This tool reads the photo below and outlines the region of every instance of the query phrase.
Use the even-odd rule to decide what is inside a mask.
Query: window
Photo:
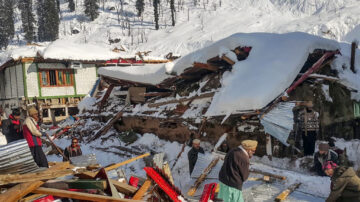
[[[39,72],[40,77],[40,81],[41,87],[50,87],[69,86],[73,86],[74,84],[74,72],[72,69],[56,70],[50,70],[40,69]]]

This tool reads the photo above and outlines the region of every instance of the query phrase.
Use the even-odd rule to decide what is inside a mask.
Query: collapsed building
[[[181,58],[172,63],[132,67],[102,67],[98,72],[102,81],[99,89],[98,100],[94,106],[86,109],[81,116],[114,124],[114,128],[120,132],[131,131],[141,134],[153,133],[161,138],[173,141],[184,142],[191,138],[198,138],[214,144],[225,133],[229,134],[227,139],[231,147],[238,146],[243,139],[257,139],[260,143],[258,155],[268,154],[278,156],[299,153],[304,143],[301,137],[301,128],[298,123],[299,117],[306,107],[311,106],[318,118],[319,126],[316,139],[325,141],[330,137],[339,137],[351,139],[360,137],[359,118],[359,51],[351,57],[343,54],[350,52],[350,47],[333,41],[302,33],[276,34],[254,33],[252,34],[236,34]],[[92,140],[105,132],[97,131]],[[289,148],[292,152],[280,152]]]

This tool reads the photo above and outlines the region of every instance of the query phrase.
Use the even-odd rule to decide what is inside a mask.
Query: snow
[[[79,102],[77,107],[78,107],[80,113],[86,110],[87,111],[91,111],[92,109],[96,109],[96,107],[94,106],[96,102],[96,98],[90,96],[90,95],[86,95],[88,96],[85,96],[81,102]]]
[[[330,102],[334,102],[333,101],[330,95],[329,89],[329,85],[327,85],[323,84],[322,86],[322,90],[325,97],[326,101]]]
[[[31,57],[35,57],[38,51],[44,49],[44,47],[40,46],[23,46],[15,49],[9,49],[1,53],[0,54],[0,66],[1,66],[11,59],[17,60],[22,58]]]
[[[7,143],[7,141],[5,135],[3,135],[3,134],[0,130],[0,147],[2,145],[6,145]]]
[[[179,74],[186,68],[191,66],[195,62],[199,62],[206,63],[206,60],[216,56],[220,53],[224,53],[225,49],[232,50],[239,46],[251,46],[252,49],[248,58],[242,61],[236,61],[231,72],[224,74],[221,81],[222,87],[215,95],[213,100],[205,116],[228,115],[235,112],[250,110],[255,110],[263,108],[288,88],[295,79],[303,66],[308,56],[314,49],[318,48],[330,50],[335,50],[340,48],[338,42],[303,33],[296,32],[296,33],[279,34],[263,33],[238,33],[217,42],[207,47],[194,52],[183,57],[177,60],[172,71]],[[261,82],[254,83],[254,79]]]
[[[359,169],[360,167],[360,157],[359,153],[360,149],[360,140],[355,139],[350,141],[347,141],[341,138],[335,138],[336,142],[335,141],[335,146],[341,149],[342,149],[346,148],[346,152],[349,160],[353,162],[354,162],[354,166],[355,170]]]
[[[161,82],[167,78],[171,77],[170,75],[166,74],[166,70],[165,65],[167,64],[146,64],[148,65],[140,66],[136,66],[118,67],[114,66],[108,67],[102,67],[98,69],[98,74],[110,77],[124,80],[137,82],[151,84],[155,85]]]

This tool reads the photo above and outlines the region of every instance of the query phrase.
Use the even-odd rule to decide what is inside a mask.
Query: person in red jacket
[[[40,132],[40,128],[38,124],[39,118],[38,111],[34,108],[33,107],[28,110],[29,115],[26,119],[23,126],[23,133],[24,137],[27,141],[31,152],[33,156],[34,160],[39,167],[48,167],[48,162],[44,153],[42,149],[42,145],[41,138],[40,138],[43,134],[44,133]]]

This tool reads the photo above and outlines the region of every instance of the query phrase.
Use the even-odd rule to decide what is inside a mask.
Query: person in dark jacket
[[[64,155],[68,158],[66,159],[70,159],[70,157],[81,156],[82,154],[82,152],[79,143],[78,145],[78,140],[75,136],[74,138],[73,136],[71,145],[66,148],[65,147]],[[67,161],[64,157],[63,160],[63,161]]]
[[[229,151],[225,157],[223,165],[219,173],[220,189],[218,196],[221,199],[225,202],[243,202],[244,200],[242,194],[242,186],[244,182],[248,179],[249,173],[249,164],[250,166],[249,160],[253,155],[255,153],[258,142],[253,140],[244,140],[239,147],[233,149]]]
[[[320,143],[319,146],[319,151],[315,153],[314,158],[314,169],[316,173],[320,176],[326,176],[322,168],[325,162],[330,161],[334,162],[334,163],[338,164],[338,154],[329,148],[330,148],[329,144],[324,143]]]
[[[360,178],[356,174],[353,168],[351,167],[339,166],[335,163],[331,161],[327,161],[329,162],[324,163],[323,169],[326,174],[331,178],[331,190],[330,194],[326,200],[326,202],[351,202],[360,201]]]
[[[26,119],[23,126],[23,133],[24,137],[27,141],[31,152],[35,162],[39,167],[48,167],[48,162],[44,153],[42,149],[42,145],[41,138],[40,138],[43,134],[44,133],[40,132],[40,128],[38,124],[39,118],[38,111],[33,107],[28,110],[29,115]]]
[[[22,133],[22,124],[20,119],[21,113],[19,109],[13,109],[11,115],[9,115],[9,118],[3,121],[2,124],[2,133],[6,136],[7,142],[8,143],[22,139],[24,139],[24,137]]]
[[[227,142],[225,141],[223,141],[220,146],[217,150],[224,153],[228,153],[230,149]]]
[[[188,156],[189,166],[190,175],[192,174],[193,170],[198,158],[198,153],[200,153],[204,154],[204,151],[202,147],[200,147],[200,140],[198,139],[194,139],[192,142],[192,149],[188,152]]]

